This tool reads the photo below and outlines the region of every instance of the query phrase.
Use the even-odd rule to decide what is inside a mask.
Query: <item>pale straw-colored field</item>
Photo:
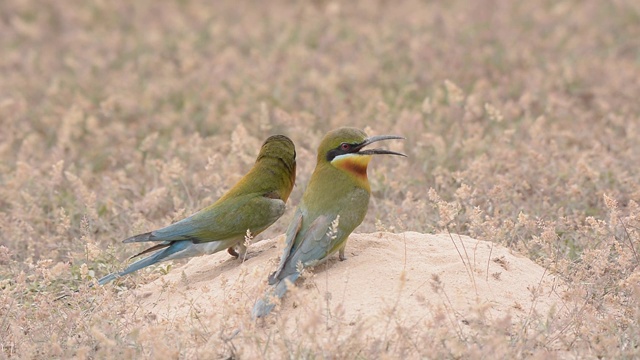
[[[270,358],[634,358],[640,356],[640,5],[637,0],[595,1],[310,1],[85,1],[7,0],[0,5],[0,358]],[[317,144],[327,130],[346,125],[362,128],[370,135],[397,134],[407,139],[383,144],[409,158],[377,157],[369,167],[372,196],[367,217],[356,233],[440,233],[451,244],[463,235],[493,243],[496,249],[530,259],[561,286],[560,307],[537,313],[524,304],[513,305],[513,315],[487,316],[480,307],[472,322],[447,305],[418,318],[413,310],[386,303],[379,323],[339,313],[345,285],[337,281],[328,305],[306,308],[300,304],[316,283],[326,287],[330,278],[367,260],[373,268],[388,266],[409,289],[413,281],[443,299],[456,293],[445,277],[422,266],[402,268],[375,257],[363,237],[358,237],[347,262],[335,262],[309,276],[274,315],[257,323],[250,320],[251,303],[264,287],[269,267],[253,268],[217,253],[210,271],[227,271],[255,290],[240,300],[225,296],[210,308],[229,309],[221,315],[184,300],[185,316],[159,316],[140,295],[161,299],[164,293],[143,293],[151,284],[168,293],[179,287],[187,300],[191,270],[200,259],[160,264],[103,287],[87,288],[94,279],[121,268],[143,246],[120,243],[126,237],[168,225],[214,202],[250,168],[261,144],[269,134],[286,134],[296,143],[298,177],[284,216],[255,240],[273,239],[284,233],[315,166]],[[514,280],[490,271],[469,276],[482,281]],[[478,267],[493,266],[503,261],[491,254]],[[459,257],[459,264],[467,264],[473,253]],[[265,245],[253,248],[254,262]],[[403,236],[386,235],[390,242]]]

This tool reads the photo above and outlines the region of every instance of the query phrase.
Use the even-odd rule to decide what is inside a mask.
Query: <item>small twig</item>
[[[182,177],[180,177],[179,180],[186,194],[190,205],[193,206],[194,202],[194,201],[190,193],[189,189],[186,185]]]
[[[567,321],[565,325],[559,330],[556,332],[557,333],[545,342],[545,347],[550,345],[552,342],[557,340],[560,336],[562,334],[572,325],[573,325],[576,318],[583,313],[588,303],[588,299],[586,297],[584,301],[584,302],[580,308],[572,314],[571,319]]]
[[[392,314],[396,314],[398,307],[400,303],[402,292],[405,287],[406,281],[406,268],[407,252],[406,239],[406,235],[403,234],[404,246],[404,263],[403,268],[401,272],[400,281],[401,286],[398,292],[393,305],[390,312],[385,325],[385,329],[384,338],[387,339],[388,330],[392,319]]]
[[[628,239],[629,243],[629,245],[634,255],[634,257],[636,260],[636,262],[640,263],[640,259],[639,258],[632,240],[630,235],[626,227],[626,226],[622,220],[619,215],[617,215],[618,221],[622,224],[622,228],[623,228],[626,235]]]
[[[0,329],[4,329],[6,324],[7,324],[8,318],[8,316],[11,312],[12,307],[15,302],[15,298],[12,298],[11,302],[6,310],[5,315],[4,313],[2,324],[0,327]]]
[[[330,302],[331,298],[331,293],[329,292],[328,269],[329,264],[330,263],[326,262],[324,263],[325,269],[324,271],[325,275],[325,292],[324,296],[326,303],[326,321],[325,326],[328,331],[330,327],[329,323],[331,316]]]
[[[541,277],[537,287],[534,291],[533,298],[527,317],[522,327],[522,333],[523,333],[527,330],[525,329],[528,324],[530,320],[538,300],[539,295],[542,284],[547,272],[547,271],[546,267],[545,269],[542,276]]]
[[[491,242],[490,253],[488,257],[486,271],[486,281],[488,281],[489,272],[489,268],[491,259],[492,252],[494,244],[495,243]]]
[[[455,242],[451,233],[447,226],[447,233],[449,236],[461,260],[470,279],[473,284],[476,295],[478,292],[477,287],[468,255],[464,243],[460,237],[460,239],[461,245],[464,251],[467,261],[463,258],[462,254],[459,249]]]
[[[54,299],[53,301],[58,301],[63,299],[71,295],[67,294],[64,294],[62,295],[61,295]]]
[[[240,329],[237,329],[232,332],[232,334],[228,336],[224,336],[224,335],[221,330],[221,332],[219,337],[229,349],[231,353],[230,359],[237,359],[237,350],[235,346],[232,341],[240,332]]]
[[[464,341],[464,334],[461,326],[458,321],[458,317],[451,301],[444,288],[444,284],[442,284],[438,276],[434,274],[431,279],[432,281],[432,286],[434,286],[433,283],[435,281],[437,288],[436,293],[440,295],[441,292],[445,300],[444,306],[447,308],[446,317],[450,322],[452,326],[454,326],[456,332],[460,340]],[[450,316],[450,312],[453,313],[453,320]]]

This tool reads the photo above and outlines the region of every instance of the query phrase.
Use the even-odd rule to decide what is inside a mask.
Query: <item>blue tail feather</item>
[[[275,306],[275,304],[270,301],[270,298],[274,296],[280,299],[285,295],[288,289],[287,282],[286,280],[290,281],[293,284],[300,277],[300,273],[296,272],[284,278],[279,281],[267,292],[263,298],[258,299],[252,311],[252,315],[253,319],[266,316],[272,311]]]
[[[184,241],[179,241],[173,242],[170,246],[147,257],[139,260],[128,266],[125,270],[107,275],[98,280],[98,285],[104,285],[118,278],[159,262],[166,260],[169,256],[181,251],[192,245],[191,241],[186,240]]]

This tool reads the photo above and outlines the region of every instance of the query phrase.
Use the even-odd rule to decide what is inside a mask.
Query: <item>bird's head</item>
[[[262,146],[256,161],[257,162],[266,157],[269,158],[280,159],[286,166],[286,167],[295,171],[296,153],[294,143],[287,136],[281,135],[273,135],[266,139]]]
[[[344,127],[328,132],[321,142],[318,149],[318,164],[327,163],[337,168],[348,172],[359,177],[366,177],[367,166],[373,155],[380,155],[385,154],[403,156],[407,157],[405,154],[383,149],[363,149],[368,145],[382,140],[399,139],[404,139],[403,137],[392,135],[383,135],[368,137],[363,131],[356,128]]]

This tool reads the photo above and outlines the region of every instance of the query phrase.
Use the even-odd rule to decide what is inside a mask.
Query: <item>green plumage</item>
[[[340,259],[344,260],[344,248],[349,235],[364,219],[368,207],[370,192],[366,171],[371,156],[377,154],[405,155],[389,151],[377,149],[362,151],[363,147],[375,141],[401,138],[396,136],[384,136],[368,138],[363,131],[352,128],[341,128],[328,133],[323,139],[319,147],[316,167],[301,202],[287,231],[285,248],[277,269],[269,278],[269,283],[275,287],[268,294],[281,298],[287,290],[287,280],[293,283],[299,276],[299,263],[304,267],[317,265],[325,260],[332,254],[339,250]],[[253,317],[261,317],[267,315],[274,306],[269,300],[270,295],[258,301],[253,310]]]
[[[149,241],[158,243],[133,257],[155,252],[153,255],[135,262],[121,272],[108,275],[99,280],[99,284],[104,284],[114,279],[158,262],[213,253],[228,248],[231,254],[238,256],[247,250],[243,243],[246,232],[250,231],[252,235],[257,235],[276,221],[285,212],[285,204],[295,183],[296,165],[294,143],[284,135],[276,135],[268,138],[263,145],[253,167],[241,180],[216,202],[189,217],[163,228],[128,238],[124,243]],[[241,251],[239,255],[235,250],[235,246]]]

